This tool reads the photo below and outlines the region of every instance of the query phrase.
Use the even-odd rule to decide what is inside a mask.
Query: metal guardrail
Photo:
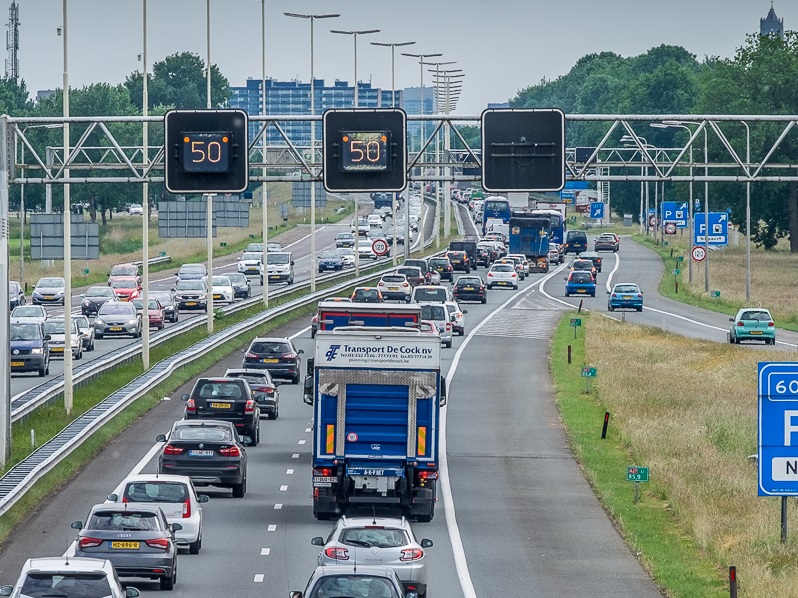
[[[271,319],[315,302],[327,295],[373,279],[379,272],[346,280],[334,286],[290,301],[285,304],[270,309],[212,335],[192,346],[156,364],[152,368],[72,422],[63,430],[0,478],[0,516],[6,512],[41,478],[80,445],[83,441],[134,400],[144,395],[154,386],[166,379],[178,368],[195,360],[242,333]],[[299,285],[294,285],[282,293],[295,291]],[[385,265],[391,258],[377,261],[378,265]],[[423,245],[428,248],[435,240],[431,239]],[[329,280],[340,275],[323,277]],[[231,307],[243,309],[240,304]],[[252,298],[256,303],[261,298]]]
[[[167,255],[161,256],[154,258],[149,258],[148,261],[149,265],[155,265],[165,263],[171,263],[171,257]],[[143,266],[143,260],[139,260],[131,262],[131,263],[138,266]]]

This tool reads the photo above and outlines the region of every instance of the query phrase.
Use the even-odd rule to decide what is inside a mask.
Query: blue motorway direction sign
[[[576,192],[574,189],[567,189],[567,188],[560,191],[560,195],[562,203],[571,204],[575,204]]]
[[[688,224],[689,210],[687,202],[664,201],[661,203],[662,221],[666,223],[671,222],[676,224],[677,228],[687,228]]]
[[[604,212],[605,204],[602,202],[590,202],[590,219],[604,219]]]
[[[758,370],[758,494],[762,496],[776,495],[781,496],[798,495],[798,362],[759,362]]]
[[[708,244],[714,246],[723,246],[728,245],[728,214],[725,212],[709,212],[709,229]],[[705,223],[707,214],[704,212],[698,212],[694,214],[694,245],[704,245],[707,241],[705,240],[706,234],[706,227]]]

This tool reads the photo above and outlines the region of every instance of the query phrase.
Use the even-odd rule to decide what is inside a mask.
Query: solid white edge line
[[[441,408],[439,452],[440,450],[440,484],[444,502],[444,511],[448,533],[452,547],[458,578],[465,598],[476,598],[476,593],[471,579],[464,548],[457,523],[455,509],[448,472],[448,461],[446,449],[446,434],[447,406]],[[521,292],[515,293],[480,322],[464,339],[458,348],[446,376],[448,389],[455,374],[462,354],[472,338],[481,328],[488,321],[512,302],[517,300],[524,295],[533,291],[536,286],[540,285],[563,269],[560,267],[532,284]]]

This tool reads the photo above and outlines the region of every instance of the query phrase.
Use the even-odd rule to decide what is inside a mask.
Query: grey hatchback
[[[70,527],[79,530],[75,548],[75,556],[108,559],[120,577],[138,577],[158,579],[162,590],[172,590],[177,579],[177,550],[174,539],[174,532],[183,528],[179,523],[169,525],[164,514],[159,506],[146,503],[126,503],[122,504],[95,504],[90,511],[85,525],[80,521],[73,522]]]

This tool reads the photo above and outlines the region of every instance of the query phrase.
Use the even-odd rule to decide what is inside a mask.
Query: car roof
[[[157,513],[161,511],[161,507],[156,504],[150,503],[126,502],[128,503],[99,503],[92,506],[90,510],[90,515],[98,511],[123,511],[121,512],[136,510],[134,511]]]
[[[357,564],[347,565],[336,564],[334,565],[326,565],[317,567],[313,574],[315,578],[326,576],[339,575],[347,575],[360,574],[374,576],[384,577],[392,580],[395,579],[395,572],[393,568],[388,566],[368,565]]]
[[[257,337],[251,342],[276,342],[281,341],[286,342],[290,342],[290,339],[286,337]]]
[[[150,473],[148,474],[135,474],[127,476],[121,483],[120,485],[132,482],[160,481],[173,482],[182,482],[190,485],[193,484],[190,477],[181,475],[167,474]]]
[[[403,517],[383,517],[361,516],[352,517],[348,516],[342,516],[337,523],[338,527],[347,528],[366,526],[376,526],[395,527],[405,529],[410,528],[409,522]]]
[[[173,429],[180,427],[222,427],[234,429],[233,423],[226,421],[218,420],[205,419],[201,420],[178,420],[173,423]]]

